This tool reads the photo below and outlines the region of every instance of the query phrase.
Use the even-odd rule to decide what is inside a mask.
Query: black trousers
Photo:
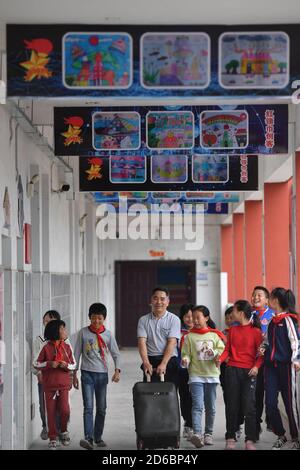
[[[179,371],[179,385],[178,389],[179,393],[180,401],[181,414],[184,420],[186,427],[192,428],[192,400],[189,385],[189,378],[188,369],[180,368]]]
[[[245,418],[245,440],[256,441],[256,403],[255,399],[256,383],[256,377],[250,377],[248,374],[251,369],[245,369],[229,366],[227,366],[225,374],[226,392],[226,439],[235,439],[235,433],[237,429],[240,412],[241,409]]]
[[[230,391],[226,385],[226,369],[227,365],[223,362],[220,367],[220,384],[222,388],[223,394],[223,398],[225,406],[226,411],[227,395]],[[237,426],[236,431],[239,431],[240,426],[244,424],[244,419],[243,410],[241,404],[240,405],[238,416]]]
[[[177,389],[178,386],[179,374],[179,369],[178,358],[176,357],[172,357],[169,361],[167,365],[165,377],[165,381],[168,382],[173,382]],[[154,369],[156,369],[161,362],[163,358],[163,356],[149,356],[149,361],[153,368]],[[151,382],[158,382],[160,381],[160,377],[156,374],[156,371],[154,371],[151,377]],[[143,370],[143,381],[146,382],[147,378],[145,374],[143,369],[143,365],[141,365],[141,369]]]
[[[264,371],[264,365],[262,365],[259,369],[259,371],[256,379],[256,426],[258,438],[261,429],[262,417],[263,412],[264,408],[265,386]],[[271,428],[270,420],[266,410],[266,423],[268,428]]]

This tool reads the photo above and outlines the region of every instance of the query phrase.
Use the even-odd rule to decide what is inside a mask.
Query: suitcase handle
[[[148,371],[147,373],[146,371],[146,378],[148,383],[151,382],[151,376]],[[165,374],[163,373],[161,374],[160,375],[160,380],[161,382],[165,382]],[[157,371],[155,370],[157,369],[153,369],[153,372]]]

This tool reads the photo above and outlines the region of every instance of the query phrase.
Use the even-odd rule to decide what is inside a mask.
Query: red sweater
[[[224,351],[220,357],[220,361],[223,362],[228,358],[230,359],[226,365],[241,368],[250,369],[254,367],[254,366],[259,368],[263,362],[263,356],[258,356],[258,349],[263,341],[262,331],[250,324],[244,326],[240,325],[231,327],[228,334],[226,346]]]
[[[55,347],[49,340],[41,350],[36,360],[34,361],[33,366],[37,369],[42,371],[43,385],[44,390],[47,391],[66,390],[70,389],[70,371],[75,369],[76,365],[72,350],[69,344],[63,343],[63,356],[62,360],[67,363],[68,369],[57,368],[53,368],[50,366],[50,362],[54,361],[56,352]]]

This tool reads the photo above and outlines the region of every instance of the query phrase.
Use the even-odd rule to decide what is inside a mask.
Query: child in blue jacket
[[[281,449],[287,442],[281,416],[278,406],[278,396],[280,390],[288,418],[292,444],[291,449],[300,450],[299,435],[299,419],[297,405],[296,373],[300,370],[300,337],[297,322],[297,315],[294,311],[295,302],[295,298],[292,292],[279,287],[274,289],[271,293],[270,298],[270,306],[276,312],[269,325],[261,352],[265,357],[265,381],[266,403],[266,412],[270,420],[273,431],[277,436],[277,440],[272,447],[273,450]]]

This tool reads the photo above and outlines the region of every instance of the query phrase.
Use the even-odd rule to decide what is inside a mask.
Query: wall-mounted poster
[[[146,117],[146,140],[148,148],[153,149],[191,149],[194,145],[194,116],[192,112],[186,111],[169,112],[167,111],[159,111],[157,112],[149,112]]]
[[[134,155],[130,156],[110,156],[110,181],[113,183],[142,183],[146,181],[146,165],[145,158],[147,157]]]
[[[196,155],[196,154],[192,156],[192,178],[193,182],[198,183],[226,183],[229,178],[229,155],[216,155],[218,154],[210,155]]]
[[[201,154],[213,153],[240,154],[287,154],[289,150],[288,145],[288,105],[241,105],[233,106],[176,106],[176,111],[169,106],[151,107],[146,106],[86,107],[54,107],[55,154],[60,156],[65,155],[94,155],[95,151],[108,156],[115,153],[128,153],[135,150],[140,154],[150,156],[152,152],[158,153],[162,151],[166,153],[184,151],[185,155],[194,153]]]
[[[221,86],[225,88],[240,89],[245,88],[249,89],[254,88],[284,88],[289,82],[289,59],[290,55],[289,40],[289,36],[284,32],[272,32],[268,31],[260,32],[227,32],[221,35],[219,42],[219,81]]]
[[[151,179],[153,183],[183,183],[187,181],[187,156],[183,155],[151,155]]]
[[[145,158],[146,170],[146,180],[142,183],[137,183],[130,179],[121,180],[116,184],[111,182],[110,171],[110,159],[114,157],[93,156],[79,157],[79,163],[80,191],[95,192],[101,192],[108,195],[123,191],[168,192],[217,192],[222,194],[221,199],[211,201],[214,202],[226,202],[223,197],[224,192],[241,191],[254,191],[258,189],[258,155],[221,155],[217,156],[208,172],[203,179],[202,174],[195,174],[196,179],[202,180],[196,183],[193,179],[193,167],[192,156],[173,154],[161,154]],[[199,166],[198,173],[201,169],[201,164],[204,160],[199,160]]]
[[[132,82],[132,39],[130,35],[126,33],[73,32],[69,32],[62,37],[62,50],[63,82],[65,87],[72,89],[122,89],[130,87]]]
[[[94,150],[134,150],[140,148],[140,115],[135,112],[97,112],[92,115],[93,144]]]
[[[235,149],[246,148],[249,143],[249,132],[248,113],[243,110],[232,110],[228,111],[203,111],[200,115],[200,144],[202,148],[225,149]]]
[[[141,56],[140,60],[141,70],[140,74],[142,86],[149,88],[169,88],[174,89],[205,88],[209,85],[210,79],[210,37],[205,33],[180,32],[174,33],[162,33],[146,33],[141,38]]]

